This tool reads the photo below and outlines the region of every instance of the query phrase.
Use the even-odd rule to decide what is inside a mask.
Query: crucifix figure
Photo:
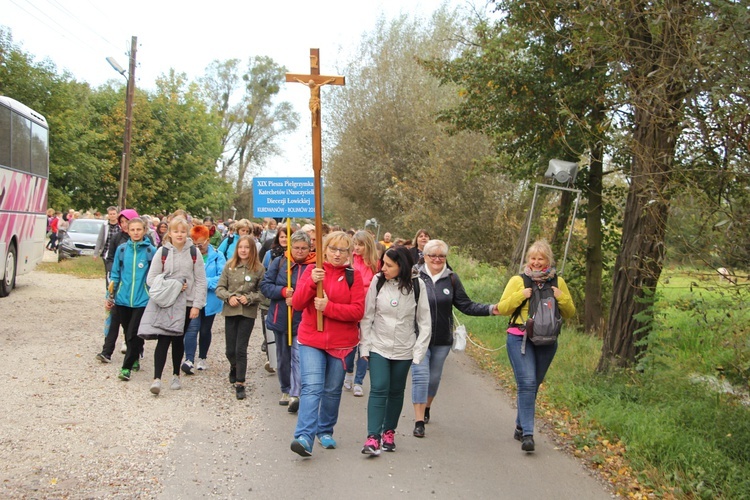
[[[325,85],[345,85],[345,78],[341,76],[321,76],[319,69],[319,49],[312,48],[310,52],[310,75],[294,74],[286,73],[286,82],[292,82],[301,83],[310,88],[310,98],[309,105],[312,121],[312,154],[314,177],[315,214],[316,238],[315,247],[317,268],[323,268],[322,235],[322,192],[321,173],[322,169],[321,134],[321,109],[320,88]],[[322,312],[318,311],[318,331],[323,331],[323,321]],[[317,297],[323,298],[323,282],[318,282]]]

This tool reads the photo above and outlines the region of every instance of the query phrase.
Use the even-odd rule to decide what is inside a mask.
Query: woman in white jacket
[[[431,325],[430,310],[425,287],[421,279],[412,277],[413,260],[406,247],[392,247],[384,253],[382,270],[372,281],[365,300],[365,314],[360,324],[361,330],[360,352],[362,357],[369,361],[371,385],[367,410],[367,439],[362,450],[362,454],[379,455],[381,448],[387,451],[395,451],[395,432],[403,405],[405,386],[411,363],[419,364],[424,358],[431,336]]]

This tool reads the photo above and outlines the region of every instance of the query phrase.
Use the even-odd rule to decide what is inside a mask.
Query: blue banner
[[[314,185],[314,178],[283,178],[255,177],[253,181],[253,217],[259,218],[266,217],[315,217]]]

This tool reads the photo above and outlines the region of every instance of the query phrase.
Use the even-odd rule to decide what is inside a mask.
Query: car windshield
[[[102,224],[93,221],[81,220],[76,220],[70,225],[69,232],[74,233],[97,234],[99,231]]]

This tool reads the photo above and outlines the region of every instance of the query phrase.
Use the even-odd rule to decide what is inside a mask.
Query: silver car
[[[103,219],[75,219],[70,225],[67,231],[63,233],[62,239],[59,243],[58,254],[60,258],[64,258],[85,255],[93,255],[96,243],[100,230],[108,222]]]

